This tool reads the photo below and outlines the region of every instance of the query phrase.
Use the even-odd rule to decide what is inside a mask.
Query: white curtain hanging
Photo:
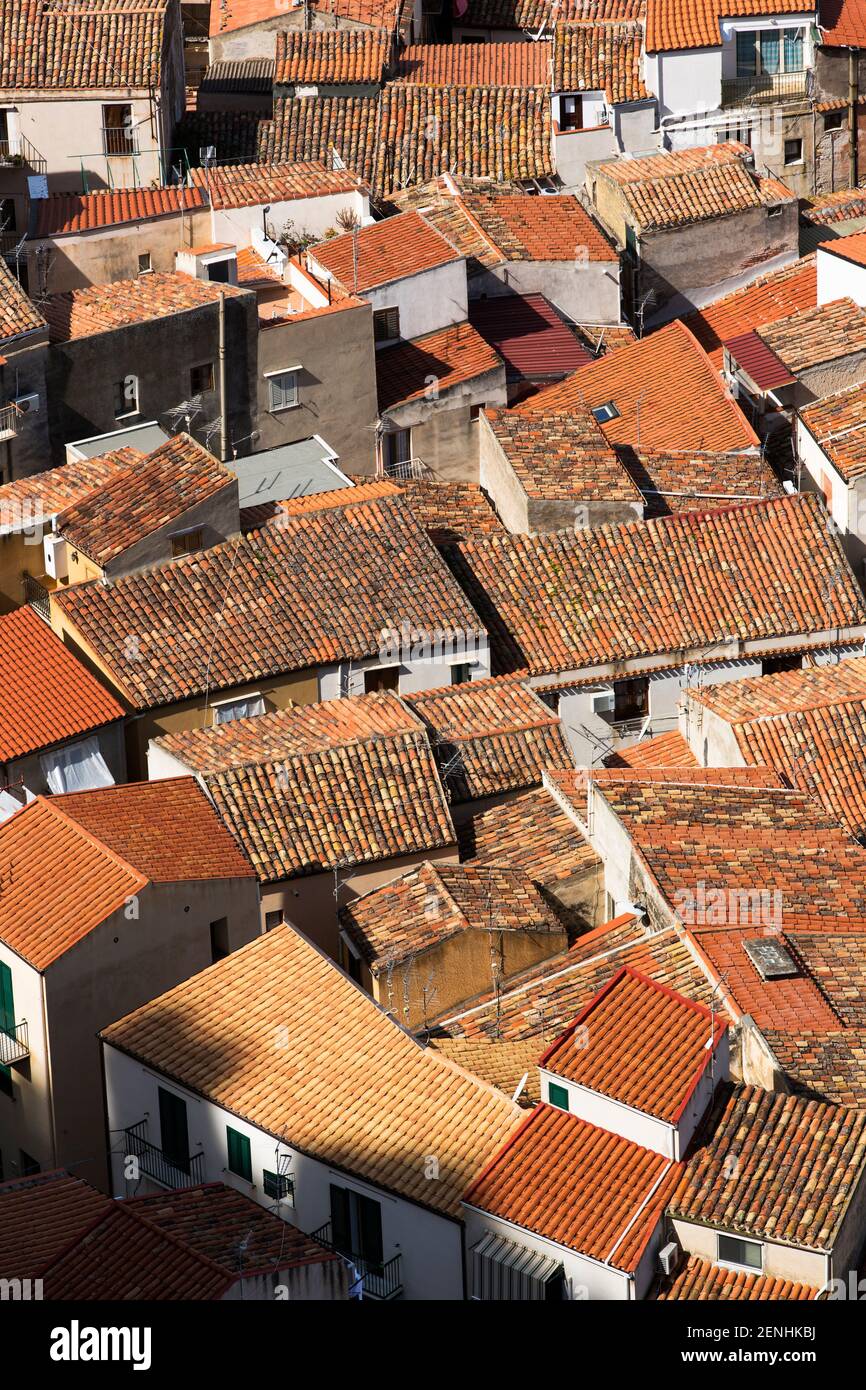
[[[55,794],[81,791],[114,785],[114,780],[101,754],[97,737],[91,737],[40,756],[40,763],[50,791]]]

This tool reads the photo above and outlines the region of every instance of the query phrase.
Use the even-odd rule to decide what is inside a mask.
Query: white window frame
[[[716,1231],[716,1263],[724,1268],[760,1275],[764,1273],[764,1242],[728,1232],[720,1232]],[[760,1265],[754,1266],[740,1263],[725,1259],[719,1254],[719,1242],[721,1238],[739,1241],[746,1245],[756,1246],[760,1252]]]
[[[300,407],[299,375],[302,369],[301,363],[296,365],[263,373],[268,386],[268,413],[274,414]],[[287,377],[291,375],[294,379],[294,400],[275,405],[273,393],[277,378]]]

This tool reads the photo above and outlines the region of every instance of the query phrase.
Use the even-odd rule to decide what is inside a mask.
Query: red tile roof
[[[463,1196],[464,1203],[519,1226],[546,1239],[626,1273],[634,1273],[661,1218],[669,1196],[680,1177],[682,1165],[547,1104],[538,1105]]]
[[[823,47],[843,47],[866,48],[866,3],[862,0],[820,0],[820,41]]]
[[[38,238],[80,233],[140,221],[148,221],[206,206],[206,201],[200,189],[195,187],[172,186],[168,187],[102,190],[87,194],[69,193],[55,193],[34,203],[37,215],[34,236]]]
[[[776,180],[760,179],[747,164],[751,157],[749,147],[729,140],[721,144],[604,163],[598,166],[598,176],[618,186],[628,210],[628,219],[642,234],[729,215],[764,206],[794,201],[793,194]]]
[[[569,1028],[540,1057],[539,1066],[574,1083],[675,1126],[711,1060],[707,1044],[712,1036],[714,1050],[728,1029],[726,1020],[717,1018],[714,1027],[710,1010],[624,966],[580,1013]]]
[[[209,800],[193,777],[181,777],[150,782],[131,783],[54,798],[53,804],[91,836],[130,863],[151,882],[174,882],[253,877],[253,868],[220,823]]]
[[[274,83],[281,86],[380,84],[389,57],[390,37],[386,29],[355,29],[329,28],[318,30],[291,30],[276,33],[276,43]]]
[[[758,327],[806,308],[814,307],[817,302],[816,256],[812,255],[758,278],[748,285],[711,303],[683,320],[720,371],[723,364],[723,343]]]
[[[531,878],[555,891],[555,886],[594,869],[600,861],[570,820],[545,790],[540,788],[521,793],[507,802],[477,813],[457,827],[462,860],[480,864],[491,864],[524,869]]]
[[[611,104],[644,100],[649,96],[642,74],[643,50],[643,27],[638,23],[581,22],[575,23],[557,23],[555,34],[555,52],[553,72],[553,90],[558,92],[603,91]]]
[[[145,95],[160,87],[168,0],[78,0],[77,4],[49,5],[40,0],[4,0],[0,7],[0,91],[73,91],[97,94],[137,89]]]
[[[531,88],[535,86],[549,87],[554,46],[548,39],[537,42],[493,42],[481,44],[411,44],[404,49],[397,64],[395,81],[430,86],[482,86]]]
[[[0,1264],[6,1278],[36,1278],[68,1244],[86,1231],[97,1216],[112,1205],[112,1200],[82,1180],[60,1169],[16,1178],[0,1183]]]
[[[710,646],[734,634],[742,641],[827,631],[828,626],[852,627],[866,623],[866,607],[822,505],[814,493],[701,512],[685,512],[651,521],[548,534],[495,536],[461,544],[453,553],[454,570],[496,644],[494,660],[500,670],[528,668],[535,674],[573,672],[603,663]]]
[[[320,243],[308,250],[310,259],[330,273],[349,291],[360,293],[461,260],[459,253],[416,211],[409,211]]]
[[[503,363],[498,354],[467,320],[412,340],[407,340],[377,351],[375,361],[379,411],[384,413],[409,401],[429,396],[433,382],[440,396],[454,387],[494,372],[502,373]],[[492,386],[504,386],[501,379]]]
[[[591,361],[591,355],[550,302],[541,294],[495,296],[486,300],[472,300],[469,305],[470,322],[505,362],[509,378],[542,381],[556,380]]]
[[[636,770],[646,768],[663,768],[694,767],[698,765],[695,757],[686,741],[678,731],[671,732],[644,739],[611,755],[604,759],[604,766],[612,768],[631,768]]]
[[[766,344],[757,332],[751,331],[727,340],[724,346],[733,362],[746,374],[760,391],[769,391],[795,383],[796,379],[777,355]]]
[[[146,456],[137,449],[123,448],[94,458],[85,458],[56,466],[40,473],[17,479],[0,486],[0,530],[19,531],[30,526],[39,515],[46,519],[63,511],[66,506],[96,492],[118,472],[126,470]]]
[[[604,262],[618,264],[617,252],[596,223],[575,197],[569,194],[541,197],[520,193],[476,193],[462,192],[457,201],[479,227],[487,241],[497,248],[507,261],[535,261]]]
[[[866,385],[861,383],[813,402],[798,412],[800,418],[845,482],[850,483],[866,474]]]
[[[395,12],[398,16],[404,6],[395,0],[311,0],[311,10],[321,8],[328,24],[343,19],[373,27],[395,25]],[[232,32],[250,25],[272,21],[274,17],[274,0],[211,0],[210,13],[210,37]]]
[[[201,280],[185,274],[152,272],[132,280],[118,281],[52,295],[47,298],[44,305],[52,344],[107,332],[208,305],[216,305],[222,292],[230,299],[248,292],[232,285]]]
[[[524,415],[514,410],[487,409],[484,418],[523,492],[531,498],[575,501],[618,501],[642,504],[641,493],[603,434],[602,430],[589,409],[575,406],[569,414]]]
[[[114,696],[90,672],[42,619],[26,606],[0,618],[0,761],[5,763],[88,733],[110,722],[124,717],[125,711]]]
[[[351,192],[364,186],[350,170],[333,169],[319,159],[306,162],[296,162],[261,164],[220,165],[193,169],[189,172],[198,193],[206,190],[211,205],[217,209],[227,209],[314,197],[322,197]]]
[[[819,365],[866,352],[866,310],[860,308],[850,299],[841,299],[801,311],[757,328],[757,332],[768,347],[795,375]]]
[[[683,322],[675,321],[651,335],[594,360],[562,382],[524,401],[518,408],[528,414],[568,411],[575,402],[595,410],[612,401],[619,415],[601,425],[610,443],[659,450],[744,450],[758,445],[757,437],[697,341]]]
[[[831,242],[822,244],[822,250],[858,265],[866,265],[866,233],[860,232],[837,238]]]
[[[710,506],[784,496],[783,486],[766,456],[756,449],[746,452],[682,450],[636,450],[629,446],[619,446],[616,451],[619,459],[643,495],[645,506],[645,519],[686,511],[700,510]]]
[[[39,311],[27,296],[17,278],[13,276],[4,259],[0,256],[0,341],[13,339],[21,335],[41,330],[46,327],[46,322]]]
[[[762,17],[769,15],[803,14],[803,0],[647,0],[646,23],[646,53],[713,47],[722,47],[721,18]]]
[[[817,1299],[819,1291],[817,1287],[774,1276],[754,1274],[717,1265],[696,1255],[689,1255],[673,1276],[665,1281],[656,1296],[659,1300],[720,1301],[805,1301]]]

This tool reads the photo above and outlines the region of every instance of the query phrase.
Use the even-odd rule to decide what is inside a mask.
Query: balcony
[[[19,420],[22,414],[20,407],[13,403],[0,407],[0,441],[11,439],[17,437]]]
[[[403,1257],[399,1254],[380,1264],[372,1264],[361,1256],[342,1249],[334,1243],[331,1237],[331,1222],[326,1222],[322,1227],[311,1233],[311,1237],[330,1250],[341,1255],[353,1264],[362,1280],[364,1296],[387,1302],[399,1297],[403,1290],[401,1263]]]
[[[721,107],[726,108],[744,107],[756,104],[781,104],[805,99],[810,90],[810,72],[805,69],[800,71],[776,74],[758,74],[722,80]]]
[[[204,1181],[204,1154],[189,1155],[183,1162],[169,1159],[162,1150],[147,1141],[144,1137],[147,1122],[143,1121],[126,1129],[127,1153],[138,1159],[141,1171],[161,1186],[173,1190],[196,1186]]]
[[[0,1065],[11,1066],[29,1058],[30,1053],[28,1037],[28,1026],[25,1020],[9,1029],[0,1029]]]
[[[408,460],[380,462],[379,469],[379,476],[406,481],[413,480],[420,480],[431,475],[431,470],[421,459],[413,457]]]
[[[48,590],[37,580],[25,572],[22,576],[24,602],[29,606],[46,622],[50,624],[51,620],[50,603],[50,595]]]
[[[24,136],[19,134],[0,140],[0,169],[7,168],[26,168],[36,173],[45,173],[47,168],[46,161]]]
[[[103,145],[103,154],[108,157],[129,157],[140,153],[137,132],[128,126],[102,127]]]

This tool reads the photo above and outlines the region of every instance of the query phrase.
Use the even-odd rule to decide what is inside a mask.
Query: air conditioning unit
[[[611,691],[607,691],[598,693],[592,695],[592,710],[594,714],[602,716],[606,714],[613,715],[615,706],[614,701],[614,693]]]
[[[56,581],[65,580],[68,576],[68,548],[66,540],[60,536],[53,534],[44,537],[43,544],[45,573]]]
[[[669,1242],[659,1251],[659,1263],[662,1270],[666,1276],[670,1276],[675,1272],[679,1258],[679,1248],[676,1242]]]
[[[21,414],[33,414],[38,413],[40,406],[40,399],[39,395],[34,393],[17,398],[14,402]]]

